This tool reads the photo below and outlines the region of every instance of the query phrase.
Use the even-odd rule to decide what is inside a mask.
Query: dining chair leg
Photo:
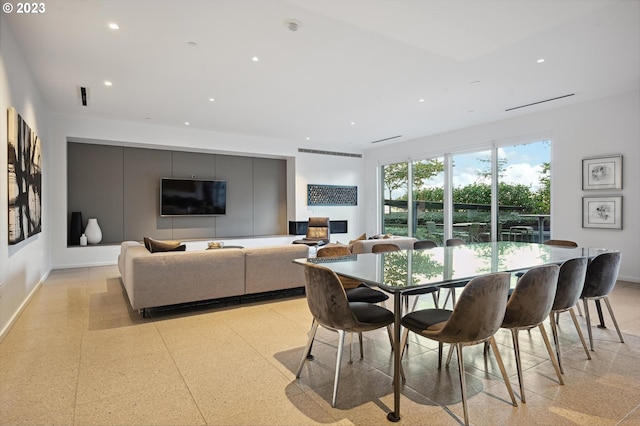
[[[469,426],[469,420],[467,402],[466,385],[464,365],[462,350],[463,346],[462,343],[455,344],[457,352],[458,366],[460,377],[461,390],[463,407],[464,417],[464,424]],[[454,347],[453,343],[451,346]]]
[[[588,305],[588,300],[585,298],[583,301],[585,313],[585,317],[587,325],[588,335],[590,343],[590,350],[594,352],[594,349],[592,331],[590,320],[590,317]]]
[[[386,326],[387,332],[389,338],[389,342],[391,347],[391,350],[393,353],[394,347],[393,332],[391,328],[391,325]]]
[[[519,330],[516,328],[511,329],[511,330],[515,356],[518,376],[520,391],[521,393],[520,398],[523,403],[526,403],[523,382],[523,375],[519,348],[518,333]]]
[[[496,361],[499,367],[504,381],[508,391],[514,407],[517,407],[517,401],[512,388],[500,353],[496,341],[493,335],[489,340],[491,346],[495,355]]]
[[[363,346],[363,336],[361,332],[359,334],[358,332],[359,338],[360,356],[361,361],[364,357]]]
[[[558,364],[561,373],[564,374],[564,371],[562,365],[559,339],[557,330],[556,319],[559,315],[559,313],[550,312],[550,321],[552,332],[552,336],[554,341],[554,345],[555,345]]]
[[[592,360],[588,349],[582,332],[577,320],[577,318],[573,309],[574,308],[570,308],[569,311],[573,322],[579,337],[588,360]]]
[[[442,361],[443,347],[443,343],[441,342],[439,342],[438,347],[438,370],[441,370],[442,366]]]
[[[454,345],[450,345],[448,355],[447,354],[446,367],[448,368],[452,359],[452,354],[454,349]]]
[[[617,332],[621,343],[625,343],[624,342],[622,335],[615,317],[608,298],[606,295],[603,299],[604,299],[606,305]]]
[[[405,348],[408,347],[408,338],[409,330],[408,328],[404,328],[403,335],[401,339],[401,351],[400,355],[401,359],[403,358],[404,354]]]
[[[312,323],[312,327],[309,333],[309,337],[306,345],[298,368],[296,372],[296,378],[299,378],[302,369],[305,361],[308,359],[308,355],[310,351],[313,342],[319,325],[319,323],[314,320]]]
[[[564,385],[564,383],[560,369],[557,361],[550,344],[546,330],[543,323],[540,323],[538,326],[541,333],[551,361],[553,365],[559,380],[559,385]]]
[[[339,337],[336,364],[335,374],[334,381],[332,403],[332,407],[335,407],[336,403],[337,394],[340,372],[340,368],[342,359],[342,355],[344,347],[344,342],[346,333],[343,329],[338,331]]]

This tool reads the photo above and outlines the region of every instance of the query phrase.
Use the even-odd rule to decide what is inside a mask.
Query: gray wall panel
[[[249,157],[228,156],[224,155],[216,155],[216,179],[227,181],[227,202],[226,215],[216,218],[216,237],[243,236],[254,236],[253,217],[253,158]]]
[[[144,237],[150,237],[160,239],[172,239],[172,218],[159,217],[160,179],[167,176],[171,169],[171,152],[167,151],[132,148],[124,148],[124,178],[125,182],[124,193],[124,240],[140,240]]]
[[[286,212],[287,206],[286,191],[286,162],[282,160],[255,158],[254,163],[253,186],[254,190],[253,199],[254,235],[274,235],[286,233],[287,227],[287,219]]]
[[[185,152],[172,152],[172,175],[166,177],[190,179],[215,179],[216,163],[216,155],[212,154]],[[183,239],[213,238],[216,236],[216,217],[210,216],[205,216],[201,217],[173,217],[173,238],[178,240]]]
[[[103,234],[102,243],[120,243],[123,239],[123,148],[115,146],[81,144],[77,143],[69,143],[67,147],[68,181],[68,217],[70,218],[71,212],[81,211],[83,220],[83,231],[89,218],[96,218]]]

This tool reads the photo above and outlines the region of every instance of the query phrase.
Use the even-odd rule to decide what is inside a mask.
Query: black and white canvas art
[[[10,107],[7,114],[8,124],[8,244],[13,245],[41,232],[42,222],[41,212],[42,206],[42,165],[40,139],[16,111],[15,109]]]

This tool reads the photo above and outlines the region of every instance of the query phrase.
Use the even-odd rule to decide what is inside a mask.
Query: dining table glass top
[[[298,263],[312,263],[321,264],[339,274],[377,286],[389,292],[398,293],[414,288],[468,280],[477,276],[497,272],[512,272],[547,264],[560,264],[569,259],[580,257],[592,258],[601,253],[612,251],[607,249],[578,247],[571,248],[520,242],[493,242],[472,244],[452,247],[439,247],[423,250],[406,250],[382,253],[368,253],[335,258],[320,258],[298,259]]]

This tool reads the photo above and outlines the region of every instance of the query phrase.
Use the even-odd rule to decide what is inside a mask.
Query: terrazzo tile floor
[[[356,343],[352,365],[344,355],[337,406],[330,407],[336,355],[337,334],[321,329],[313,348],[314,360],[305,364],[300,379],[294,377],[312,320],[304,297],[300,296],[229,306],[211,306],[156,312],[147,320],[131,309],[115,266],[52,271],[0,344],[0,424],[123,425],[377,425],[387,425],[386,414],[393,408],[392,379],[392,355],[385,329],[364,334],[364,360],[360,360]],[[606,329],[593,328],[596,348],[588,362],[568,314],[561,315],[560,329],[565,385],[560,387],[538,330],[520,333],[527,403],[513,408],[493,355],[484,358],[481,345],[464,349],[471,424],[479,425],[628,425],[640,423],[640,284],[619,282],[610,298],[626,343],[620,343],[605,308]],[[448,369],[437,370],[437,344],[412,334],[403,364],[407,380],[403,387],[400,425],[461,425],[463,416],[456,357]],[[519,398],[518,382],[509,331],[500,330],[496,337],[514,390]],[[431,297],[422,297],[419,307],[430,307]],[[586,337],[585,317],[578,318]]]

